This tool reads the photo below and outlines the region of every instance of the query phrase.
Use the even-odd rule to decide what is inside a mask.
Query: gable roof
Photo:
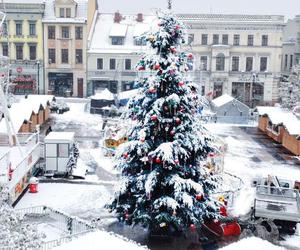
[[[269,107],[259,106],[255,109],[257,109],[259,115],[262,116],[268,116],[269,119],[273,124],[278,125],[283,125],[289,133],[291,135],[300,135],[300,120],[291,112],[281,109],[283,108],[277,107]]]
[[[223,105],[228,103],[232,101],[233,99],[234,101],[234,98],[227,94],[223,94],[223,95],[216,98],[212,100],[212,103],[217,107],[223,106]]]
[[[76,12],[76,17],[70,18],[60,18],[55,16],[55,0],[48,0],[46,1],[45,2],[45,10],[44,17],[42,21],[42,22],[49,23],[85,23],[87,20],[88,5],[88,1],[86,0],[71,0],[78,4],[77,5]]]

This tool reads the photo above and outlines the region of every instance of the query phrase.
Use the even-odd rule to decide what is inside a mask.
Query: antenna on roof
[[[172,0],[168,0],[168,9],[171,10],[172,8]]]

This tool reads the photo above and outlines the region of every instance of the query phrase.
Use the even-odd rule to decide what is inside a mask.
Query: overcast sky
[[[248,14],[276,14],[285,15],[287,19],[293,17],[296,15],[300,15],[300,0],[173,0],[173,11],[176,13],[203,13]],[[114,13],[117,9],[122,13],[133,13],[142,12],[149,15],[153,9],[158,8],[165,9],[167,5],[167,0],[98,0],[100,12]]]

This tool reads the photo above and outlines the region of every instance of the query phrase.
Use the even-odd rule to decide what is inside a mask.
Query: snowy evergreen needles
[[[120,160],[117,166],[122,172],[123,178],[123,184],[112,203],[108,206],[112,211],[116,211],[120,220],[130,225],[140,224],[152,231],[163,231],[169,233],[186,231],[188,229],[194,230],[201,227],[204,221],[220,217],[218,203],[209,196],[217,186],[217,178],[205,168],[204,164],[208,154],[215,151],[214,140],[207,130],[202,127],[197,115],[199,101],[196,87],[185,80],[183,73],[188,70],[187,63],[188,59],[192,59],[193,55],[179,52],[180,45],[184,42],[185,33],[183,25],[172,14],[164,14],[159,17],[158,31],[152,34],[148,34],[146,38],[155,52],[142,57],[137,66],[139,71],[150,70],[150,75],[139,80],[139,94],[128,103],[128,110],[125,116],[129,119],[135,120],[136,124],[129,136],[129,142],[124,145],[119,156]]]
[[[281,106],[290,110],[293,110],[296,106],[300,106],[300,66],[299,65],[295,66],[294,66],[291,74],[286,82],[281,82],[280,88],[279,89],[279,93],[281,101]]]
[[[5,186],[0,193],[0,249],[28,250],[29,249],[40,249],[42,246],[42,241],[43,235],[39,234],[36,229],[31,225],[24,223],[20,217],[9,204],[9,193]]]

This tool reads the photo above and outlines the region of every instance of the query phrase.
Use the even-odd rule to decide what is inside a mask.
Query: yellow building
[[[0,10],[6,14],[6,20],[2,27],[2,34],[0,38],[1,47],[0,51],[0,55],[9,57],[11,65],[11,70],[10,72],[13,89],[15,94],[34,93],[44,93],[44,87],[43,66],[44,62],[43,57],[43,27],[42,20],[45,8],[44,0],[4,0],[4,3],[0,3]]]

